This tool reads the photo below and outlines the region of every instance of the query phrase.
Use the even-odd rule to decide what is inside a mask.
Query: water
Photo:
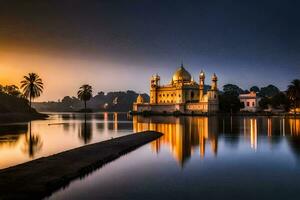
[[[298,191],[300,187],[300,119],[276,117],[179,117],[156,117],[146,118],[140,117],[127,118],[126,114],[106,113],[90,114],[85,121],[83,114],[52,114],[50,120],[36,121],[29,123],[0,126],[0,159],[2,168],[43,156],[91,143],[140,131],[149,130],[155,130],[165,133],[161,138],[143,146],[100,168],[80,179],[75,180],[66,187],[52,194],[48,199],[194,199],[198,198],[207,199],[299,199]]]
[[[87,114],[86,119],[82,113],[50,113],[50,118],[46,120],[36,120],[29,123],[0,124],[0,169],[29,161],[40,157],[47,156],[84,145],[93,143],[125,135],[132,133],[132,122],[127,119],[126,113],[105,113]]]
[[[200,199],[299,199],[300,175],[300,119],[256,117],[217,118],[213,117],[186,117],[182,118],[166,117],[155,117],[149,118],[133,117],[133,131],[154,130],[163,132],[164,136],[110,163],[81,179],[75,180],[68,186],[53,194],[49,199]]]

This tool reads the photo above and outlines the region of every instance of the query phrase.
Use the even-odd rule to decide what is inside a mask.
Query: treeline
[[[220,110],[223,112],[238,112],[244,106],[240,102],[238,96],[241,94],[246,94],[250,92],[255,92],[260,99],[259,104],[260,110],[264,110],[269,108],[276,109],[280,109],[285,111],[289,111],[292,109],[299,108],[300,104],[300,80],[296,79],[291,82],[291,84],[287,87],[286,91],[280,91],[277,87],[273,85],[269,85],[265,87],[252,86],[250,89],[244,90],[238,86],[233,84],[227,84],[223,86],[223,91],[220,92],[220,100],[219,98],[220,106]]]
[[[0,113],[4,114],[7,113],[36,113],[36,111],[35,110],[30,108],[28,100],[24,97],[17,86],[13,85],[8,85],[4,86],[0,85]]]
[[[129,90],[127,91],[109,92],[105,94],[104,92],[100,92],[89,100],[87,103],[87,107],[92,111],[122,111],[126,112],[132,109],[132,106],[136,99],[139,94],[133,91]],[[39,111],[46,112],[66,112],[79,111],[84,109],[84,104],[81,100],[76,97],[72,96],[65,96],[63,99],[58,101],[42,102],[32,103],[33,107]],[[146,94],[141,94],[145,101],[149,101],[150,97]]]

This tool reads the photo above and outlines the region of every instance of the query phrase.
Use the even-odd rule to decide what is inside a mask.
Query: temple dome
[[[190,82],[191,80],[191,75],[183,66],[182,64],[181,67],[175,71],[174,75],[173,73],[172,81],[175,82],[183,81],[184,82]]]

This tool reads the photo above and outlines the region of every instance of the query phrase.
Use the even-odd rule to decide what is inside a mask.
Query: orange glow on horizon
[[[76,96],[76,93],[80,85],[88,83],[93,86],[95,95],[100,91],[108,92],[109,91],[125,91],[131,89],[138,91],[142,91],[140,89],[136,89],[132,87],[143,87],[147,88],[147,82],[142,82],[142,84],[137,84],[133,81],[130,73],[128,73],[128,69],[123,65],[96,59],[89,59],[77,56],[65,55],[62,53],[59,55],[43,52],[32,51],[8,50],[0,49],[0,85],[11,85],[13,84],[19,87],[23,76],[31,72],[37,73],[43,80],[45,89],[41,97],[38,98],[37,101],[46,101],[53,100],[55,101],[64,97],[65,96]],[[145,79],[149,75],[144,72],[140,79]]]

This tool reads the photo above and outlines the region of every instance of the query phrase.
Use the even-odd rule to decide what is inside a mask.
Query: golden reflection
[[[251,133],[250,131],[251,135],[251,148],[255,149],[256,151],[257,147],[257,120],[255,119],[250,119],[250,122],[251,126],[250,124],[251,129],[250,127]]]
[[[267,134],[269,137],[272,136],[272,120],[273,119],[269,118],[267,120]]]
[[[288,120],[288,121],[290,132],[291,135],[294,136],[300,136],[300,119],[298,118],[290,118],[286,120]]]
[[[257,149],[257,137],[258,133],[257,126],[257,119],[255,118],[249,118],[245,117],[243,120],[243,124],[244,136],[245,138],[249,138],[250,140],[250,147],[255,150]]]
[[[218,142],[217,132],[218,126],[218,120],[214,118],[202,117],[184,117],[180,118],[170,117],[158,117],[146,118],[139,116],[133,116],[133,128],[134,132],[138,132],[148,130],[152,130],[164,133],[164,135],[159,139],[151,143],[151,147],[154,152],[158,153],[163,145],[164,146],[169,147],[171,152],[173,156],[178,162],[182,166],[191,156],[194,152],[195,147],[199,147],[199,154],[202,159],[205,155],[206,140],[208,141],[211,147],[211,152],[215,155],[217,154]]]
[[[117,132],[118,130],[118,114],[119,113],[115,112],[113,114],[114,125],[113,123],[113,130]]]

